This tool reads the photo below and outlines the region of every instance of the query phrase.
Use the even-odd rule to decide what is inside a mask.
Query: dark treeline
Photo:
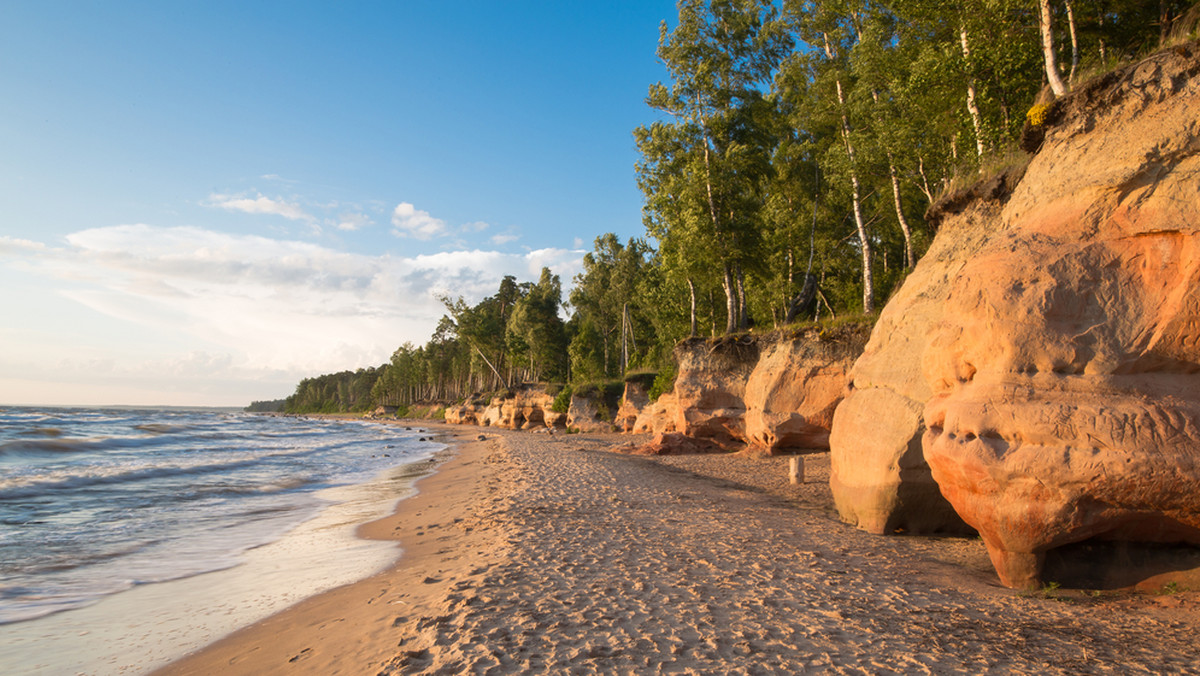
[[[405,406],[421,401],[449,401],[530,381],[579,383],[619,378],[632,370],[655,370],[667,363],[672,345],[690,335],[713,335],[876,311],[928,246],[932,233],[922,217],[929,205],[955,185],[1026,160],[1016,146],[1022,129],[1042,105],[1088,77],[1135,57],[1195,26],[1196,3],[1174,0],[927,0],[802,2],[789,0],[680,0],[678,22],[662,25],[658,53],[670,80],[650,86],[646,103],[661,114],[657,121],[633,131],[641,156],[635,175],[644,196],[645,237],[622,241],[612,233],[598,237],[566,299],[559,278],[545,269],[536,284],[505,276],[495,294],[472,306],[461,299],[444,299],[448,310],[426,346],[404,344],[384,366],[304,380],[287,402],[288,411],[362,410],[373,405]]]

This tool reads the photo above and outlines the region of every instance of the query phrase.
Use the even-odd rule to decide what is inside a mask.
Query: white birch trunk
[[[1066,92],[1066,88],[1058,71],[1056,55],[1054,50],[1051,17],[1051,12],[1049,0],[1039,0],[1039,8],[1040,16],[1039,25],[1041,37],[1044,65],[1049,84],[1056,97],[1063,96]]]
[[[896,214],[904,238],[906,267],[911,269],[915,265],[910,226],[903,212],[900,190],[900,184],[891,153],[888,151],[889,170]]]
[[[968,72],[967,81],[966,106],[971,117],[976,139],[977,157],[982,158],[985,151],[983,137],[981,115],[976,100],[975,77]],[[970,72],[970,52],[967,29],[965,22],[960,25],[960,41],[962,54],[968,70]]]
[[[842,134],[849,162],[852,193],[852,208],[862,255],[863,301],[864,313],[871,313],[874,309],[873,278],[870,264],[871,256],[871,249],[861,208],[861,189],[856,167],[855,151],[850,136],[850,129],[840,77],[835,80],[836,93],[841,115]],[[824,36],[826,56],[832,61],[833,53],[827,36]]]

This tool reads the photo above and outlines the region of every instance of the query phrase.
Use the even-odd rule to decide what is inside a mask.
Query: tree
[[[1055,96],[1063,96],[1066,92],[1066,87],[1062,80],[1058,69],[1054,43],[1051,9],[1049,0],[1038,0],[1039,12],[1039,25],[1042,51],[1046,75],[1050,86]]]
[[[726,333],[749,325],[745,298],[744,268],[754,263],[760,232],[763,181],[770,171],[770,154],[774,139],[765,126],[770,106],[762,92],[791,43],[768,0],[680,0],[678,25],[670,31],[665,21],[661,27],[658,54],[672,76],[670,87],[661,83],[651,86],[646,103],[674,117],[674,123],[658,123],[634,132],[646,161],[638,165],[643,186],[662,185],[664,177],[653,172],[673,166],[676,204],[664,205],[649,200],[647,209],[659,209],[660,238],[680,236],[696,245],[689,249],[709,248],[717,257],[726,304]]]
[[[507,340],[515,355],[519,353],[526,368],[525,375],[529,380],[537,381],[543,378],[556,379],[565,379],[567,363],[567,345],[563,322],[559,314],[561,303],[561,284],[558,277],[543,267],[539,282],[513,304],[512,312],[506,328]]]

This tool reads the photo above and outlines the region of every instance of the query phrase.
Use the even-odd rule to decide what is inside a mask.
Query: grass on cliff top
[[[1143,61],[1163,51],[1200,40],[1200,2],[1177,19],[1170,35],[1159,43],[1148,42],[1142,50],[1127,58],[1085,61],[1078,70],[1068,92],[1057,100],[1069,99],[1073,94],[1087,89],[1098,81],[1112,73]],[[974,187],[988,182],[1003,174],[1021,170],[1032,160],[1033,155],[1018,148],[1018,139],[994,150],[976,163],[962,164],[944,181],[942,187],[930,205],[931,210],[953,199],[956,194],[970,192]],[[1031,112],[1039,108],[1046,108],[1053,104],[1053,98],[1043,104],[1043,98],[1049,95],[1048,84],[1037,100],[1031,103]]]
[[[844,314],[813,321],[802,321],[763,330],[757,329],[709,337],[685,338],[681,343],[699,341],[711,344],[716,344],[746,339],[781,337],[794,340],[804,338],[821,341],[826,340],[837,341],[843,339],[869,335],[879,317],[879,311],[869,314],[862,313]]]

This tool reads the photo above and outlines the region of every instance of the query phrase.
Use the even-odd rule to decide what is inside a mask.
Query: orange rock
[[[859,327],[848,327],[824,336],[813,329],[801,335],[774,333],[758,336],[727,337],[715,340],[694,339],[682,342],[674,351],[678,371],[673,390],[642,409],[631,429],[636,433],[678,432],[694,438],[711,439],[725,448],[747,443],[755,451],[770,453],[826,448],[833,414],[846,389],[849,369],[865,344],[865,332]]]
[[[828,448],[834,410],[842,399],[849,382],[849,371],[865,340],[865,335],[853,333],[840,336],[841,340],[822,339],[818,333],[794,340],[782,339],[766,345],[746,384],[744,398],[744,439],[752,448],[772,454],[802,450]]]
[[[645,405],[639,413],[631,431],[636,434],[641,433],[647,433],[658,434],[675,431],[676,408],[677,406],[673,392],[667,392],[660,395],[656,400]]]
[[[1194,44],[1164,52],[1084,87],[1057,103],[1058,119],[1006,201],[975,201],[946,219],[930,251],[885,310],[865,352],[854,368],[854,389],[834,418],[831,486],[842,514],[871,530],[885,530],[927,508],[930,476],[959,515],[982,535],[1003,584],[1015,587],[1037,585],[1046,551],[1092,538],[1200,543],[1200,188],[1200,57]],[[916,463],[917,448],[929,470]]]
[[[636,425],[638,417],[643,409],[649,404],[649,385],[644,379],[632,379],[626,381],[624,391],[621,402],[614,419],[614,424],[619,432],[631,432]]]

